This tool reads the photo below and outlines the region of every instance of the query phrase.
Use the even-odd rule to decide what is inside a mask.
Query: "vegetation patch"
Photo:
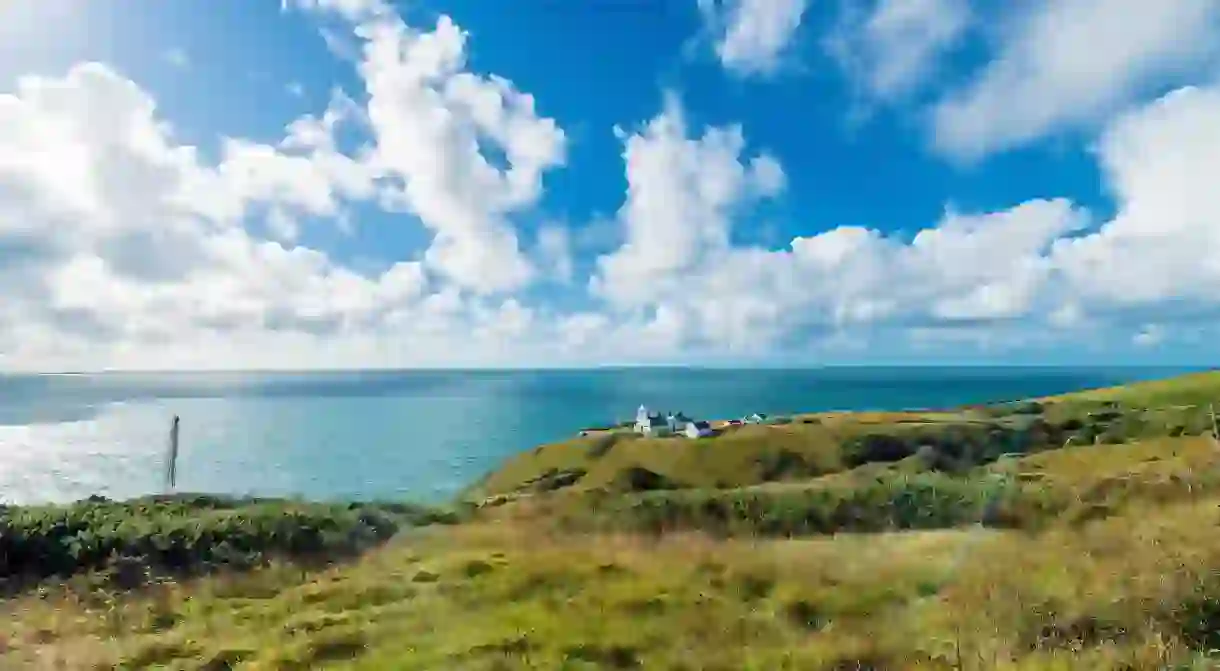
[[[988,480],[969,481],[932,473],[911,476],[900,475],[880,478],[859,486],[786,487],[733,490],[672,490],[647,492],[600,501],[597,506],[572,512],[565,522],[576,527],[619,528],[656,534],[691,528],[722,535],[793,536],[842,532],[945,528],[980,521],[987,501],[1001,494],[995,482]]]
[[[616,492],[645,492],[682,489],[687,486],[661,474],[639,466],[633,466],[620,471],[610,484],[609,489]]]
[[[356,555],[388,539],[401,529],[410,526],[458,522],[457,514],[402,504],[328,504],[202,496],[149,497],[120,502],[97,497],[66,506],[6,507],[0,514],[0,580],[11,586],[52,577],[66,578],[81,573],[102,572],[116,588],[134,588],[154,574],[186,575],[223,568],[244,568],[263,565],[274,559],[323,560]]]
[[[528,488],[543,492],[553,491],[574,485],[582,479],[587,473],[584,469],[576,468],[567,470],[549,469],[537,477],[523,482],[523,488]]]
[[[595,664],[602,668],[619,669],[628,669],[637,668],[641,666],[637,651],[631,647],[618,645],[588,644],[580,644],[569,648],[564,651],[564,657],[569,660],[583,661]]]

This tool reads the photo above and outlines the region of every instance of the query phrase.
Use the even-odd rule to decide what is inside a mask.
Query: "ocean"
[[[515,452],[569,437],[583,427],[630,419],[639,405],[706,418],[726,418],[757,412],[779,415],[801,411],[926,408],[1015,399],[1173,375],[1184,369],[842,367],[798,370],[766,369],[739,370],[659,368],[528,371],[407,371],[279,373],[109,373],[84,375],[0,376],[0,502],[21,504],[75,500],[94,494],[120,498],[162,491],[171,416],[181,416],[181,445],[178,469],[178,490],[261,496],[300,496],[313,499],[404,498],[422,501],[445,501]]]

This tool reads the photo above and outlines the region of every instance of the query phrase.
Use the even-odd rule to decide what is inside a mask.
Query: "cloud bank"
[[[780,160],[739,125],[693,127],[677,93],[662,94],[656,115],[616,127],[627,188],[612,221],[619,242],[578,273],[573,239],[563,226],[543,227],[535,242],[523,240],[521,222],[540,219],[547,174],[564,169],[569,140],[561,123],[542,114],[533,96],[502,76],[474,74],[467,66],[469,36],[447,16],[426,27],[409,25],[385,5],[365,0],[300,0],[291,6],[339,18],[360,48],[355,66],[363,90],[334,94],[324,110],[288,121],[275,144],[228,137],[214,162],[180,140],[148,91],[104,63],[82,63],[57,77],[24,77],[0,103],[0,369],[45,370],[540,365],[706,360],[718,357],[831,356],[842,347],[865,347],[881,334],[908,343],[1024,347],[1106,328],[1147,347],[1216,321],[1220,296],[1220,195],[1209,178],[1220,169],[1220,86],[1179,87],[1140,103],[1119,104],[1166,63],[1199,65],[1212,54],[1197,42],[1169,40],[1167,24],[1215,29],[1215,3],[1185,0],[1129,8],[1143,19],[1122,19],[1144,45],[1077,53],[1101,0],[1047,4],[1014,26],[982,73],[935,106],[935,138],[949,154],[976,156],[1085,120],[1098,125],[1094,154],[1117,208],[1109,219],[1052,195],[988,212],[945,211],[940,219],[906,235],[847,225],[770,247],[737,244],[734,232],[754,223],[760,205],[786,197],[788,177]],[[864,85],[883,98],[909,90],[968,21],[936,22],[918,12],[964,11],[946,0],[923,0],[900,11],[885,1],[860,25]],[[430,235],[424,253],[369,272],[297,243],[302,225],[343,225],[357,205],[382,208]],[[804,10],[744,2],[714,9],[726,21],[718,51],[725,66],[769,72]],[[573,286],[583,295],[577,306],[558,307],[532,291],[550,282]],[[341,151],[335,135],[357,130],[367,141],[356,151]]]

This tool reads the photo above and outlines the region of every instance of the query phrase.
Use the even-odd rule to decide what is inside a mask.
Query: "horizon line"
[[[829,364],[711,363],[686,364],[680,363],[644,363],[537,366],[462,366],[270,368],[200,369],[110,368],[51,371],[19,370],[0,370],[0,376],[19,376],[62,377],[114,374],[263,374],[462,372],[491,373],[534,372],[583,372],[605,370],[667,369],[687,370],[819,370],[877,368],[936,368],[940,369],[973,368],[1061,369],[1068,370],[1101,369],[1176,369],[1201,371],[1220,370],[1220,364],[1186,363],[1090,363],[1086,364],[1019,362],[998,363],[988,362],[959,362],[947,363],[925,362],[898,363],[894,362],[860,363],[856,361]]]

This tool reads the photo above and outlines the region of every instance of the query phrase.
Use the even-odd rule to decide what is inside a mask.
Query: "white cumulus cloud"
[[[786,54],[794,41],[810,0],[696,0],[708,31],[713,38],[716,55],[727,70],[743,76],[774,74],[780,67]]]
[[[366,77],[368,103],[360,104],[337,92],[322,115],[296,118],[275,146],[236,137],[223,139],[219,162],[207,164],[194,147],[179,143],[149,93],[108,66],[92,63],[75,66],[64,77],[26,77],[0,99],[0,284],[6,288],[0,304],[0,368],[45,369],[116,367],[190,368],[399,365],[520,360],[525,348],[550,339],[533,331],[556,327],[513,299],[482,299],[472,293],[520,286],[533,272],[517,245],[509,215],[529,207],[541,194],[541,171],[562,159],[563,134],[553,122],[534,116],[532,99],[501,78],[479,78],[461,71],[464,34],[445,18],[430,32],[415,30],[379,11],[357,28],[367,47],[359,72]],[[332,260],[326,252],[293,244],[301,214],[343,223],[346,203],[365,200],[412,212],[436,234],[424,258],[393,261],[377,273],[360,272]],[[373,148],[350,155],[337,151],[333,133],[343,123],[368,129]],[[550,236],[542,244],[551,261],[562,266],[562,241]],[[508,166],[500,168],[480,153],[485,145],[504,152]],[[551,346],[551,360],[564,354]]]
[[[1118,203],[1117,215],[1092,235],[1058,243],[1054,255],[1074,297],[1111,310],[1164,310],[1202,312],[1220,316],[1220,224],[1220,197],[1211,178],[1220,168],[1220,88],[1183,88],[1112,121],[1098,144],[1098,158]]]
[[[1210,0],[1040,0],[1022,5],[1003,32],[991,61],[964,87],[947,95],[934,109],[933,120],[936,147],[947,154],[968,160],[1028,143],[1043,136],[1068,129],[1086,128],[1104,121],[1134,99],[1160,87],[1183,85],[1220,64],[1220,3]]]
[[[994,212],[961,212],[948,208],[940,219],[910,237],[849,225],[793,239],[785,250],[730,245],[733,228],[751,225],[751,204],[775,192],[759,188],[740,128],[689,129],[672,97],[659,116],[635,134],[624,134],[628,193],[618,217],[625,238],[621,247],[600,259],[591,287],[626,317],[647,316],[681,347],[767,353],[786,347],[805,352],[824,340],[882,329],[926,342],[949,337],[996,347],[1040,342],[1058,332],[1079,337],[1083,329],[1131,328],[1160,314],[1214,320],[1220,313],[1220,207],[1205,180],[1220,167],[1220,139],[1211,120],[1220,117],[1220,91],[1185,88],[1111,122],[1099,143],[1098,157],[1119,203],[1118,214],[1107,222],[1067,199],[1036,199]]]
[[[875,99],[891,103],[916,90],[935,74],[940,60],[964,35],[973,18],[967,0],[871,0],[867,2],[848,3],[844,17],[826,41],[829,52],[863,92]]]
[[[356,32],[365,42],[360,71],[368,91],[368,116],[375,142],[370,164],[397,186],[385,193],[387,203],[416,214],[436,235],[425,257],[428,264],[463,286],[485,293],[517,289],[530,280],[535,271],[522,251],[510,217],[536,204],[542,192],[542,173],[565,162],[565,135],[554,121],[538,115],[532,95],[520,92],[503,77],[483,77],[463,71],[467,35],[446,17],[442,17],[431,32],[417,31],[395,17],[359,25]],[[487,155],[502,155],[502,166]]]

